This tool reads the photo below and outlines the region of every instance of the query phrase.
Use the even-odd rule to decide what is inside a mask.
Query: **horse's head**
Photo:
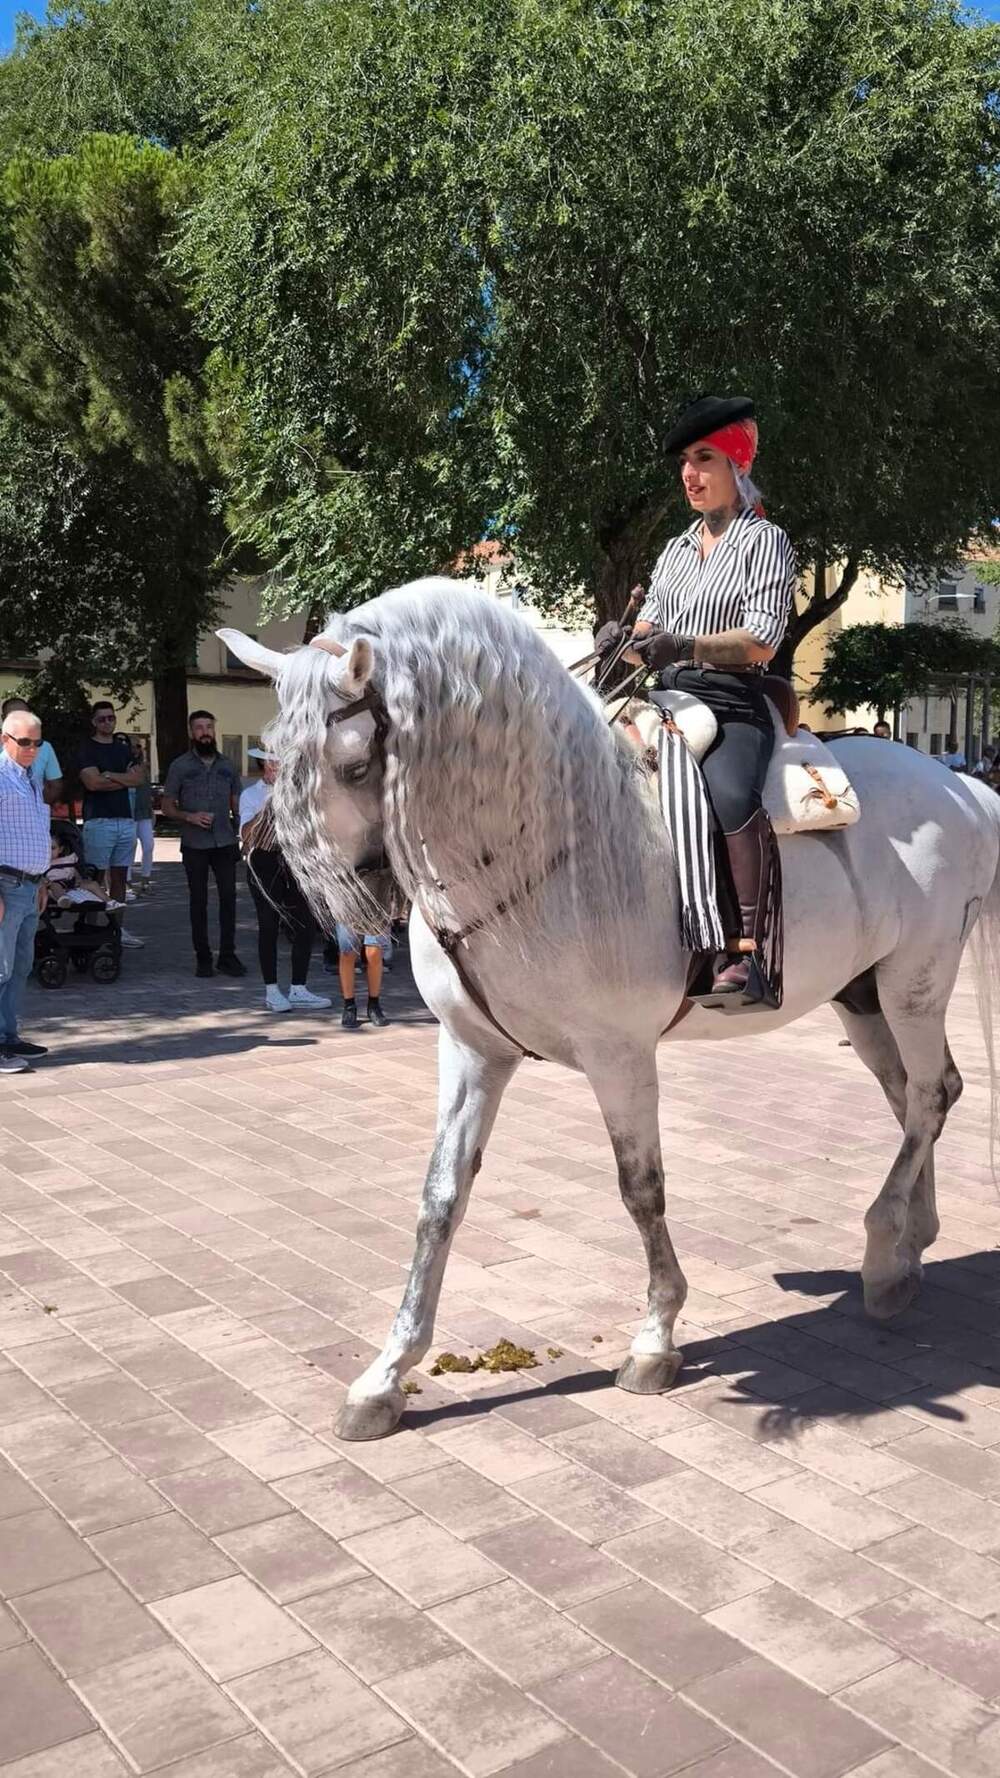
[[[267,734],[268,745],[280,762],[273,798],[276,829],[281,847],[321,919],[332,918],[354,925],[386,917],[363,882],[367,875],[384,867],[382,794],[384,714],[371,682],[376,658],[371,640],[357,636],[347,647],[324,635],[289,654],[278,653],[237,631],[225,628],[217,633],[239,660],[274,680],[280,709]]]

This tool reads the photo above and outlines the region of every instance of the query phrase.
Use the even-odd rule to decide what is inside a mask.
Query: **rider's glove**
[[[647,636],[634,641],[632,647],[650,668],[658,671],[670,666],[681,660],[693,659],[695,640],[693,636],[667,631],[655,631]]]
[[[613,655],[625,638],[626,632],[623,626],[616,622],[607,622],[595,634],[594,643],[595,651],[600,658],[604,660]]]

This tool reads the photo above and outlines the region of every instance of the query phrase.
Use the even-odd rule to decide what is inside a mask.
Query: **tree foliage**
[[[1000,673],[1000,644],[977,635],[958,618],[933,624],[851,624],[834,635],[827,646],[823,667],[810,694],[832,716],[858,708],[874,708],[880,720],[890,710],[929,693],[952,676]]]
[[[4,178],[3,287],[0,297],[0,398],[21,429],[20,449],[13,451],[3,472],[10,628],[30,618],[38,646],[63,649],[85,674],[119,686],[152,674],[160,757],[179,751],[185,740],[186,669],[199,634],[213,619],[225,531],[218,514],[217,480],[202,418],[202,348],[181,282],[169,262],[177,215],[191,193],[191,170],[170,151],[122,137],[87,137],[74,154],[48,159],[22,154],[14,158]],[[63,593],[78,577],[80,597],[75,615]]]
[[[951,0],[717,0],[453,0],[431,8],[390,0],[317,8],[307,0],[260,0],[251,55],[236,72],[226,130],[213,141],[186,241],[205,324],[218,346],[238,503],[255,536],[279,553],[296,600],[328,587],[335,602],[439,561],[480,528],[515,541],[521,564],[550,603],[581,584],[607,616],[684,516],[662,440],[679,401],[706,388],[746,390],[758,400],[762,427],[761,479],[804,564],[844,561],[843,580],[800,615],[799,634],[843,600],[860,563],[881,572],[949,560],[1000,508],[1000,232],[997,227],[999,30],[969,25]]]

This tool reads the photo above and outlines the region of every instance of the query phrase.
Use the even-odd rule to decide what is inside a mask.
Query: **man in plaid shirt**
[[[31,1058],[46,1054],[45,1048],[19,1038],[18,1013],[25,982],[31,969],[38,916],[39,886],[51,859],[50,815],[30,768],[42,744],[40,719],[27,709],[11,710],[3,721],[0,760],[0,1076],[26,1071]]]

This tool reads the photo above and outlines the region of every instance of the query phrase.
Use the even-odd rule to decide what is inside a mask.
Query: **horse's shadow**
[[[891,1443],[894,1433],[893,1408],[915,1409],[942,1430],[961,1433],[969,1415],[961,1393],[978,1385],[975,1410],[989,1404],[998,1410],[996,1433],[1000,1444],[1000,1248],[926,1264],[922,1291],[914,1307],[891,1324],[877,1324],[865,1316],[858,1274],[846,1271],[778,1273],[773,1280],[779,1289],[824,1299],[814,1308],[801,1309],[780,1320],[764,1321],[684,1343],[684,1366],[668,1399],[698,1407],[699,1394],[710,1415],[757,1438],[794,1438],[797,1425],[817,1421],[841,1425],[869,1444]],[[589,1395],[613,1387],[613,1371],[567,1356],[546,1382],[544,1369],[530,1384],[522,1372],[516,1387],[500,1384],[469,1399],[439,1399],[408,1409],[402,1424],[432,1432],[498,1411],[530,1425],[530,1404],[557,1397]],[[996,1402],[986,1404],[981,1388],[996,1392]]]

